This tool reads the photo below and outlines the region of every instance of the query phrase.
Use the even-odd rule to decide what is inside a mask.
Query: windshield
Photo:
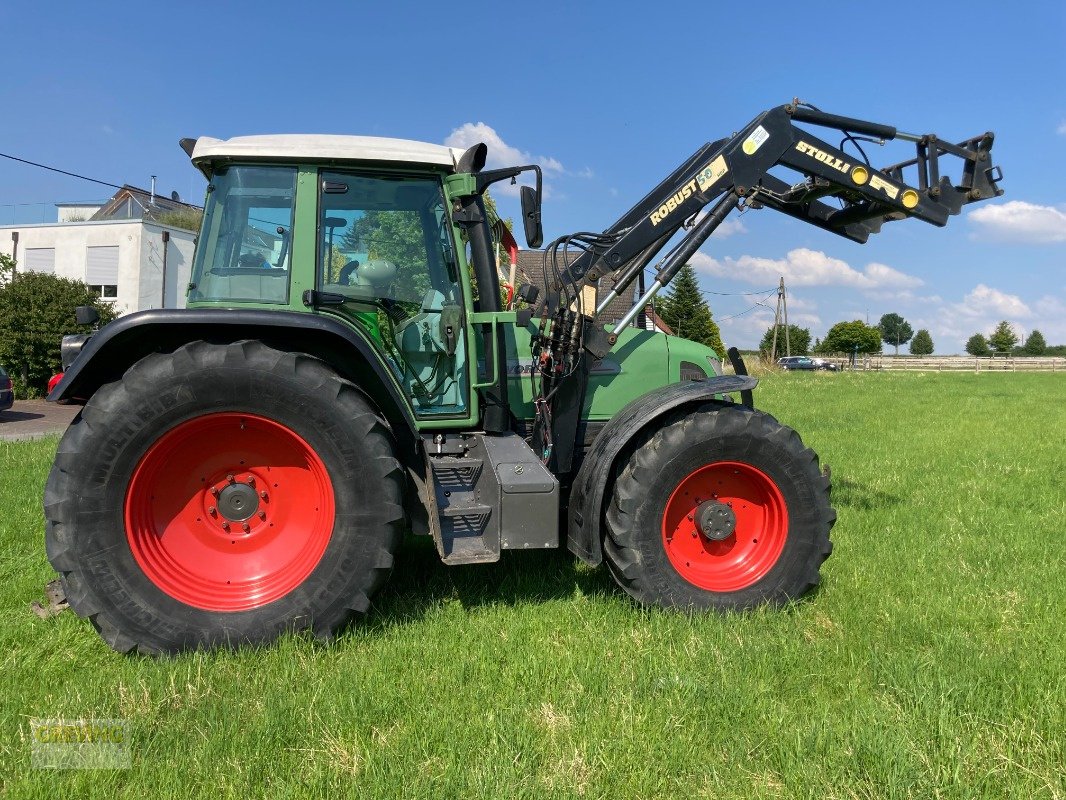
[[[209,185],[201,237],[197,247],[189,296],[190,301],[207,300],[232,300],[287,304],[291,253],[291,237],[297,170],[291,167],[232,166],[217,170]]]

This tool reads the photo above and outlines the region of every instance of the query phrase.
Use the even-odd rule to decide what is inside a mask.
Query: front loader
[[[209,185],[185,309],[137,312],[64,344],[64,375],[48,399],[85,405],[61,440],[44,495],[47,555],[62,578],[70,605],[117,650],[156,653],[271,641],[286,630],[308,629],[328,638],[354,614],[364,612],[389,573],[404,531],[430,536],[447,565],[496,562],[502,551],[566,547],[590,565],[606,564],[623,589],[643,604],[689,609],[740,609],[795,600],[817,584],[834,520],[828,477],[796,433],[752,406],[755,382],[733,350],[731,375],[711,348],[631,326],[638,314],[737,207],[774,209],[862,244],[886,222],[914,217],[941,226],[966,203],[1000,195],[990,133],[955,144],[821,111],[797,102],[768,110],[733,136],[704,145],[605,232],[562,236],[543,252],[543,295],[525,285],[519,311],[504,307],[484,193],[491,185],[532,171],[538,188],[522,187],[523,224],[530,247],[541,246],[540,171],[534,164],[486,171],[484,144],[462,151],[418,142],[351,136],[266,136],[181,141]],[[860,141],[913,140],[915,159],[875,169]],[[648,268],[655,276],[623,320],[607,328],[599,317],[613,297],[631,293]],[[839,148],[796,123],[840,131]],[[939,172],[949,158],[962,163],[954,182]],[[605,274],[614,277],[611,292],[595,292]]]

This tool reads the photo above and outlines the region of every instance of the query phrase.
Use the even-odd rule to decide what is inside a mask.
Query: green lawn
[[[0,648],[4,686],[0,696],[0,795],[7,797],[553,797],[620,798],[879,797],[1066,797],[1066,447],[1066,375],[822,374],[770,376],[756,393],[756,402],[796,428],[832,467],[838,520],[821,590],[788,611],[697,617],[639,610],[613,586],[605,571],[580,568],[565,554],[506,554],[500,565],[445,568],[425,541],[405,545],[395,574],[368,616],[328,647],[296,636],[264,650],[190,655],[164,660],[116,656],[71,612],[40,621],[27,608],[52,574],[44,556],[40,497],[55,441],[0,445]],[[56,772],[29,769],[29,718],[122,718],[131,725],[133,765],[129,770]]]

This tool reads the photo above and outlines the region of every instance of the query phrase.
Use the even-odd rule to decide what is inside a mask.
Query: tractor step
[[[559,546],[559,483],[524,440],[516,434],[490,436],[474,434],[453,434],[445,441],[425,439],[432,470],[439,525],[439,538],[435,536],[439,554],[446,564],[487,563],[499,560],[501,549],[539,549]]]

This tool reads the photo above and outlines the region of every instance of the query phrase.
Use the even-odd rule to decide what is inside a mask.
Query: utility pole
[[[786,355],[791,357],[790,340],[790,331],[788,319],[787,302],[787,296],[784,281],[782,276],[780,281],[779,290],[779,295],[783,305],[784,317],[784,324],[786,348]]]
[[[771,363],[776,363],[776,359],[778,330],[780,326],[782,308],[784,312],[785,338],[785,343],[786,355],[791,356],[787,309],[787,299],[783,275],[780,279],[777,296],[777,302],[775,310],[774,331],[771,355]]]

